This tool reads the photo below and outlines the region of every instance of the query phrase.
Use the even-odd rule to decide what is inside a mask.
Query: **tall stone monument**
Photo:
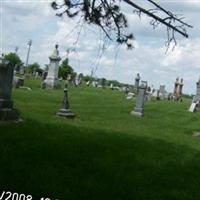
[[[174,90],[173,99],[176,101],[182,101],[182,95],[183,83],[183,79],[181,78],[179,83],[179,78],[176,78],[175,85],[174,86]]]
[[[11,100],[12,90],[12,86],[13,76],[14,66],[13,66],[8,62],[10,61],[6,61],[4,57],[1,57],[0,60],[0,121],[15,121],[19,119],[19,112],[15,109],[13,107],[13,101]]]
[[[144,104],[146,92],[147,87],[147,83],[146,81],[142,81],[140,87],[139,86],[139,91],[136,101],[136,105],[133,111],[131,111],[131,115],[134,115],[142,117],[144,114],[143,109],[144,111]]]
[[[181,78],[178,89],[178,95],[180,99],[182,96],[183,82],[183,78]]]
[[[61,88],[61,86],[60,82],[58,78],[59,63],[61,59],[59,56],[58,45],[57,43],[55,46],[55,50],[54,50],[52,55],[49,57],[50,61],[49,67],[48,69],[48,73],[46,78],[42,84],[42,88],[47,89],[45,88],[53,89],[57,89]]]
[[[139,91],[139,89],[140,75],[138,72],[135,79],[135,91],[137,95]]]
[[[174,96],[177,96],[177,91],[179,83],[179,78],[177,77],[175,82],[174,85]]]

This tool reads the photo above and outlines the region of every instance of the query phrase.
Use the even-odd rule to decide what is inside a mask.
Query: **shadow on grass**
[[[43,124],[33,121],[27,121],[26,123],[6,125],[0,127],[0,153],[1,157],[0,162],[0,181],[1,189],[3,190],[21,193],[32,194],[35,200],[43,196],[65,200],[100,200],[104,199],[115,200],[131,200],[136,199],[140,200],[145,199],[149,200],[198,199],[200,195],[199,185],[200,187],[200,152],[190,149],[185,146],[177,146],[163,141],[145,137],[139,137],[113,132],[107,132],[100,130],[93,130],[83,128],[79,129],[70,125]]]

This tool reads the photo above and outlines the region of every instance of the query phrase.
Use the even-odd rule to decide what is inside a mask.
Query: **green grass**
[[[191,101],[186,99],[182,103],[163,101],[153,101],[145,103],[145,118],[138,118],[129,114],[136,102],[126,100],[122,93],[114,91],[83,87],[79,88],[69,87],[70,107],[77,116],[74,120],[60,118],[55,115],[60,106],[63,95],[63,90],[40,90],[40,80],[28,79],[26,85],[32,87],[32,91],[18,89],[13,91],[14,106],[20,110],[23,122],[15,124],[6,124],[0,125],[0,192],[3,190],[34,195],[34,200],[44,196],[66,200],[100,200],[104,199],[113,200],[176,200],[192,200],[199,199],[200,193],[200,138],[192,136],[193,131],[200,130],[200,113],[191,113],[187,111]]]

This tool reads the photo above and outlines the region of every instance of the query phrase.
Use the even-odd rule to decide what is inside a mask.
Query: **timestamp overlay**
[[[0,200],[61,200],[56,198],[42,197],[38,199],[39,198],[34,198],[33,196],[29,194],[25,194],[16,192],[4,191],[0,191]]]

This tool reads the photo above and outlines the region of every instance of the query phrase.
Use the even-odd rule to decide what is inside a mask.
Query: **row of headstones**
[[[18,120],[19,118],[19,112],[14,108],[13,107],[13,102],[11,98],[12,89],[13,85],[13,77],[14,67],[7,61],[2,57],[1,59],[0,57],[0,120],[2,121]],[[59,57],[58,46],[57,44],[53,53],[50,57],[49,56],[50,62],[48,74],[42,85],[43,88],[60,88],[60,82],[58,78],[59,61],[62,59]],[[133,114],[140,115],[142,115],[143,111],[144,98],[146,90],[146,84],[147,83],[143,82],[142,83],[139,90],[138,98],[134,112],[130,112]],[[62,106],[57,115],[67,117],[73,117],[76,115],[69,110],[68,91],[66,85],[64,91],[64,96]]]
[[[134,109],[131,113],[132,115],[143,116],[144,114],[144,103],[146,99],[147,101],[149,96],[150,97],[153,95],[154,91],[154,90],[148,89],[149,88],[146,81],[142,81],[140,86],[139,82],[140,80],[140,76],[138,73],[135,79],[135,92],[137,93],[136,104],[135,108]],[[160,98],[159,92],[160,93],[162,94],[162,98],[165,99],[167,95],[167,99],[170,100],[182,101],[182,94],[183,84],[183,80],[182,78],[179,83],[179,78],[177,78],[175,82],[174,91],[173,95],[168,94],[165,89],[165,87],[164,85],[160,86],[160,89],[156,91],[157,99]],[[200,105],[200,79],[199,82],[197,84],[197,94],[196,101],[198,98],[198,102]]]
[[[150,100],[152,97],[157,99],[158,100],[163,100],[165,99],[177,101],[182,101],[182,95],[183,83],[183,79],[180,79],[180,83],[178,78],[177,77],[174,85],[174,89],[173,93],[168,93],[165,88],[165,85],[160,85],[160,88],[158,90],[153,88],[154,87],[147,86],[146,94],[147,100]],[[133,90],[135,96],[135,94],[137,95],[139,90],[140,78],[140,74],[138,73],[135,79],[134,92]]]
[[[11,99],[12,88],[13,74],[13,66],[4,59],[2,57],[0,64],[0,119],[1,121],[18,120],[19,118],[19,112],[15,109],[13,107],[13,102]],[[57,73],[56,69],[58,66],[60,58],[58,55],[57,46],[56,49],[53,54],[50,58],[50,62],[49,73],[46,80],[45,80],[43,84],[45,84],[45,88],[51,87],[52,88],[56,88],[59,86],[59,82],[57,78],[56,79]],[[136,101],[136,105],[134,109],[131,113],[131,114],[139,116],[143,116],[144,104],[147,86],[147,82],[142,80],[142,84],[139,86],[137,99]],[[65,87],[64,92],[64,96],[62,106],[57,115],[67,117],[73,117],[76,115],[75,114],[71,112],[70,107],[69,109],[68,92],[67,87]]]
[[[139,88],[139,90],[138,95],[136,101],[136,105],[134,109],[131,113],[132,114],[140,116],[143,116],[144,112],[144,106],[145,98],[147,87],[147,82],[144,82],[144,80]],[[190,112],[195,112],[198,106],[199,108],[200,104],[200,78],[199,80],[196,84],[196,94],[193,99],[191,105],[189,109]],[[179,79],[177,77],[175,84],[173,97],[171,98],[175,98],[176,101],[180,101],[178,100],[182,99],[182,94],[183,82],[183,78],[179,83]]]
[[[13,108],[13,103],[11,99],[12,84],[13,78],[13,67],[7,63],[7,61],[2,58],[1,60],[0,67],[0,119],[10,120],[14,120],[19,118],[19,114],[17,110]],[[43,88],[60,88],[60,82],[58,78],[59,61],[62,59],[59,57],[58,46],[57,44],[53,53],[50,57],[49,56],[50,62],[48,74],[42,85]],[[130,113],[139,116],[143,116],[144,101],[145,101],[147,90],[147,83],[146,81],[142,81],[141,85],[139,85],[140,77],[139,73],[135,79],[135,90],[137,94],[137,97],[135,109]],[[58,113],[59,116],[72,117],[76,115],[70,111],[69,106],[67,89],[65,86],[64,93],[64,97],[62,105],[62,107]],[[182,94],[183,83],[183,79],[182,78],[180,83],[178,83],[178,77],[175,83],[174,95],[179,98]],[[198,88],[198,94],[196,99],[200,100],[200,82],[197,84]],[[164,94],[165,90],[165,88],[163,85],[160,89]]]

